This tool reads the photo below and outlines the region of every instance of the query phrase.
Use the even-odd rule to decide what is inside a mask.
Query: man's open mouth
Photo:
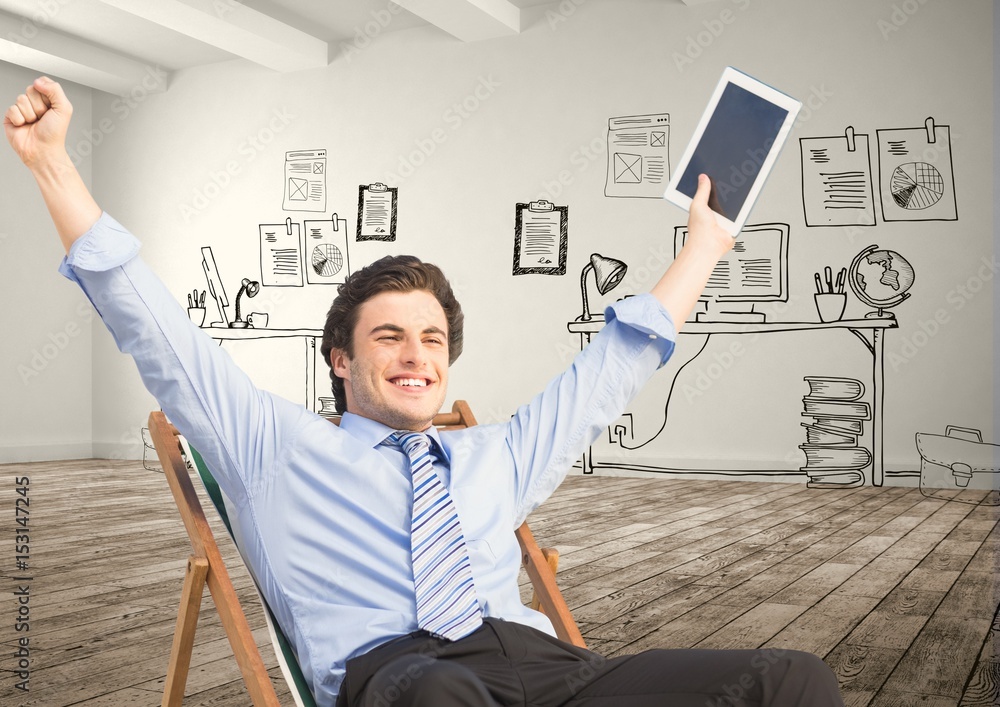
[[[394,385],[402,387],[426,387],[428,383],[427,379],[417,378],[398,378],[391,381]]]

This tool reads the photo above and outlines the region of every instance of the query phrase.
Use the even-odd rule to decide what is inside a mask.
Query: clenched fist
[[[20,95],[4,114],[4,130],[9,142],[22,161],[30,168],[55,160],[66,159],[65,140],[72,113],[72,107],[61,86],[47,77],[40,77]]]

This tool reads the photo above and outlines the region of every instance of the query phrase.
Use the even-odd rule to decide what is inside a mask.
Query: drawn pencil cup
[[[206,317],[207,311],[205,307],[188,307],[187,310],[189,317],[194,324],[199,327],[203,327]]]
[[[206,318],[207,311],[205,308],[205,303],[206,291],[202,291],[199,295],[199,291],[195,289],[187,296],[188,304],[187,311],[189,317],[194,324],[199,327],[203,326]]]
[[[815,293],[814,298],[819,318],[821,322],[830,322],[839,321],[842,317],[846,307],[846,293],[828,293]]]

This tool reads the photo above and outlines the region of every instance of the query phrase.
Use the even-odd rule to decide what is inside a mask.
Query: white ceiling
[[[366,36],[431,24],[462,42],[516,34],[521,28],[520,9],[549,3],[553,0],[312,0],[0,0],[0,60],[110,93],[124,96],[142,84],[148,91],[153,83],[165,88],[167,81],[149,82],[151,68],[168,73],[185,68],[234,59],[252,62],[280,72],[325,66],[337,57],[342,44]]]

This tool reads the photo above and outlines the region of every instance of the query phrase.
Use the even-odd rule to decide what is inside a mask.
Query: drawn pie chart
[[[314,272],[321,277],[333,277],[342,269],[344,261],[343,255],[339,248],[332,244],[319,244],[313,250],[311,256],[311,262]]]
[[[897,205],[906,210],[919,210],[928,208],[938,202],[944,194],[944,180],[940,172],[932,164],[921,162],[913,162],[899,165],[892,174],[890,182],[890,192]]]

